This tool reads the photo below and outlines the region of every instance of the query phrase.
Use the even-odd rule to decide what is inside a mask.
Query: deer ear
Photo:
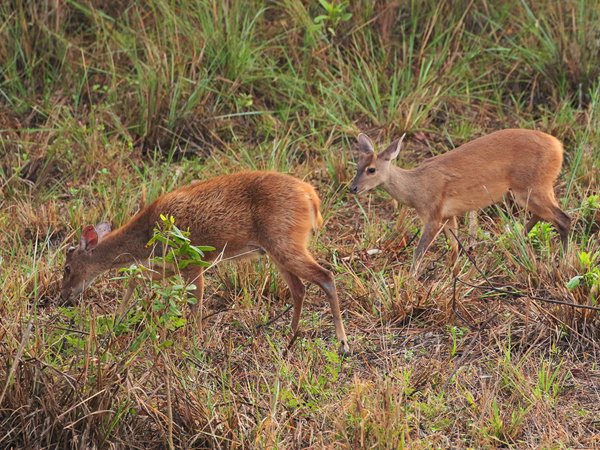
[[[93,225],[87,225],[83,230],[81,236],[80,246],[86,250],[93,250],[98,243],[98,235]]]
[[[374,153],[374,147],[372,142],[370,138],[366,135],[362,133],[357,136],[359,148],[361,152],[368,155]]]
[[[106,221],[103,221],[96,225],[95,229],[97,233],[98,237],[98,241],[100,241],[108,234],[112,231],[110,224]]]
[[[398,155],[400,151],[402,142],[406,134],[406,133],[399,139],[394,140],[383,152],[378,155],[378,159],[389,160],[395,159]]]

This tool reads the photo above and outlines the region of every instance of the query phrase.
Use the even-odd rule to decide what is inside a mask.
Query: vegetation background
[[[600,448],[599,314],[536,301],[532,296],[596,306],[600,283],[599,207],[600,159],[600,2],[582,0],[355,0],[351,2],[316,0],[9,0],[0,2],[0,265],[0,449],[174,448],[343,448]],[[290,314],[279,317],[291,300],[287,287],[267,259],[241,264],[222,263],[209,270],[202,327],[191,327],[179,313],[185,290],[177,281],[143,287],[124,321],[113,320],[128,273],[104,275],[73,305],[62,305],[58,299],[65,249],[77,241],[82,226],[108,219],[116,228],[158,196],[193,180],[246,169],[277,170],[313,182],[322,198],[325,224],[311,244],[318,261],[335,273],[353,356],[338,358],[329,308],[320,292],[311,286],[301,323],[303,337],[286,353]],[[408,276],[419,219],[379,191],[355,198],[344,192],[353,173],[358,132],[368,133],[380,147],[406,132],[406,144],[397,164],[407,168],[494,130],[517,127],[542,130],[559,138],[566,146],[564,169],[556,185],[557,198],[573,219],[570,251],[558,269],[559,243],[551,226],[542,223],[525,238],[519,233],[528,216],[509,201],[479,214],[476,222],[465,217],[459,236],[476,265],[496,285],[526,294],[525,299],[455,283],[444,263],[446,244],[440,237],[427,255],[425,274],[416,279]],[[476,287],[487,286],[474,265],[463,253],[458,277]]]

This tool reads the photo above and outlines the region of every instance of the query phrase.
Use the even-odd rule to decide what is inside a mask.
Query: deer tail
[[[320,200],[313,188],[307,192],[308,199],[311,206],[312,220],[312,225],[315,230],[321,227],[323,223],[323,218],[320,211]]]

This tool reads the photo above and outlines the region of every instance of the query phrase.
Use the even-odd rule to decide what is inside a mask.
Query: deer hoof
[[[343,341],[342,341],[338,350],[338,353],[342,356],[349,356],[351,355],[351,351],[349,346],[347,342]]]

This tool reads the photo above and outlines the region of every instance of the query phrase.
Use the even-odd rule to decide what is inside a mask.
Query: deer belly
[[[477,186],[470,189],[466,189],[459,195],[453,196],[445,200],[442,210],[442,217],[446,218],[462,214],[467,212],[484,208],[501,200],[508,190],[508,186],[492,184],[489,186]]]

